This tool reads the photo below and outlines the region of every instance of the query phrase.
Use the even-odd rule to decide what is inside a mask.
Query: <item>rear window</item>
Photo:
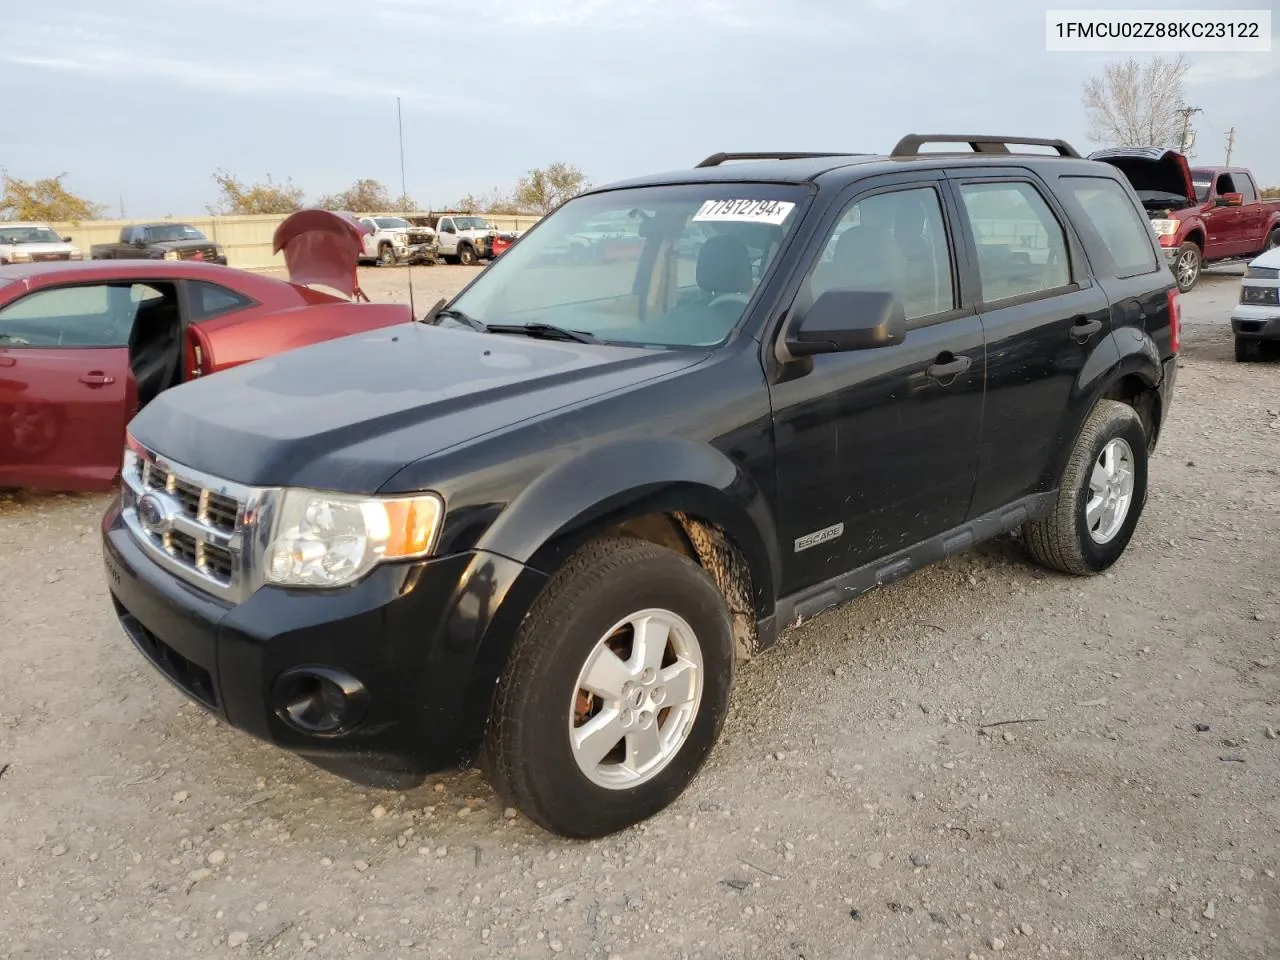
[[[1099,177],[1063,177],[1062,183],[1078,205],[1086,220],[1110,256],[1116,277],[1122,278],[1153,272],[1160,266],[1150,240],[1151,228],[1148,221],[1140,217],[1129,196],[1119,183],[1109,178]]]

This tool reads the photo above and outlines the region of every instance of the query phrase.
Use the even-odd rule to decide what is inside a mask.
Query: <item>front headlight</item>
[[[1150,221],[1156,236],[1166,236],[1176,234],[1179,222],[1177,220],[1165,219],[1154,219]]]
[[[179,251],[175,250],[168,250],[163,255],[163,259],[166,260],[175,261],[181,259]]]
[[[15,250],[10,257],[12,263],[31,262],[31,257],[30,253],[18,250]]]
[[[82,252],[77,248],[73,247],[69,253],[69,260],[83,260]]]
[[[398,233],[394,235],[395,241],[399,243],[403,244],[407,242],[407,234],[403,233]]]
[[[274,537],[266,552],[265,577],[267,583],[295,587],[342,587],[361,578],[381,562],[421,558],[429,554],[434,547],[443,513],[443,501],[435,494],[387,498],[369,498],[298,489],[285,490],[274,527]]]

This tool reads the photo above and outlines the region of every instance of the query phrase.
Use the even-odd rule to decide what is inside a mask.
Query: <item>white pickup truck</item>
[[[360,218],[360,222],[367,226],[371,232],[363,237],[363,246],[359,259],[360,263],[375,263],[380,266],[392,266],[404,261],[409,255],[409,235],[413,227],[406,218],[393,216],[371,216]]]
[[[73,245],[70,237],[62,237],[45,224],[30,222],[0,222],[0,264],[79,260],[84,259],[81,250]]]

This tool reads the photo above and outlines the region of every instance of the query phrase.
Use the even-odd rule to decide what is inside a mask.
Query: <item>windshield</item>
[[[173,225],[150,226],[146,228],[146,236],[150,242],[169,242],[189,240],[205,240],[206,238],[200,231],[187,224],[175,224]]]
[[[374,222],[380,229],[407,229],[411,226],[409,222],[402,218],[387,217],[385,218],[374,218]]]
[[[505,252],[450,306],[485,324],[552,324],[611,342],[663,346],[710,346],[724,342],[736,327],[774,257],[800,217],[806,189],[788,184],[708,184],[635,188],[577,197],[550,215]]]
[[[456,226],[460,230],[489,230],[492,228],[485,218],[462,216],[453,218]]]
[[[7,244],[50,243],[62,243],[62,238],[48,227],[8,227],[0,226],[0,243]]]

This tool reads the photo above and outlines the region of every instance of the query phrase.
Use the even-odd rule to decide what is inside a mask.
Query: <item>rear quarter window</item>
[[[187,284],[192,320],[198,323],[252,306],[254,301],[236,292],[215,283],[204,281],[192,281]]]
[[[1122,278],[1155,272],[1160,265],[1153,247],[1149,222],[1140,215],[1129,195],[1118,181],[1104,177],[1073,177],[1062,177],[1060,183],[1076,208],[1076,214],[1084,220],[1085,233],[1092,233],[1106,251],[1111,261],[1111,272],[1117,277]]]

